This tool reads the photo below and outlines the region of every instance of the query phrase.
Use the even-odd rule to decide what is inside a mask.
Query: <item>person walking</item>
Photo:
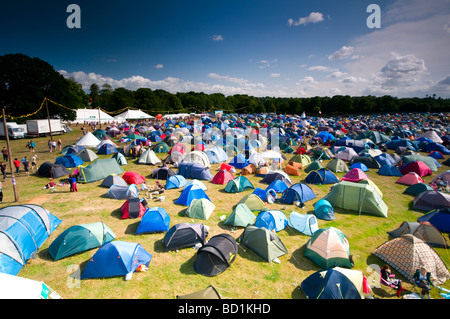
[[[5,163],[2,162],[0,165],[0,169],[2,174],[3,174],[3,180],[6,180],[6,167],[7,167]]]
[[[30,163],[27,158],[28,157],[25,157],[22,162],[24,169],[26,177],[27,176],[29,176]]]
[[[3,157],[3,159],[5,162],[8,161],[8,160],[9,153],[6,147],[3,147],[2,151]]]
[[[2,184],[0,180],[0,203],[2,203],[3,199],[3,197]]]
[[[77,180],[75,175],[71,174],[70,173],[69,177],[70,191],[71,192],[78,192],[77,185]]]
[[[20,174],[20,169],[21,161],[19,161],[16,157],[14,161],[15,162],[13,162],[16,169],[16,173],[19,174]]]

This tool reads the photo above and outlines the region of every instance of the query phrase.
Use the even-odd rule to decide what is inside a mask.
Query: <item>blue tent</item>
[[[164,208],[158,207],[150,207],[146,209],[146,210],[137,229],[136,234],[146,233],[161,232],[165,232],[169,230],[170,221],[170,217]]]
[[[192,162],[187,162],[183,161],[179,166],[179,169],[177,175],[180,175],[188,179],[190,178],[194,179],[205,180],[212,180],[213,178],[208,167],[205,167],[200,164]]]
[[[228,164],[238,169],[242,169],[247,166],[249,165],[249,163],[248,161],[242,153],[240,153],[236,155]]]
[[[152,257],[140,244],[132,243],[121,241],[112,241],[101,246],[91,259],[88,262],[81,275],[81,279],[98,278],[121,276],[132,273],[142,264],[148,267]]]
[[[311,188],[307,185],[302,183],[296,183],[289,188],[284,191],[282,196],[281,198],[281,202],[287,204],[293,204],[294,201],[299,201],[300,203],[304,203],[307,201],[314,199],[316,197],[314,193]]]
[[[399,147],[405,147],[413,151],[418,151],[418,149],[417,144],[412,141],[408,139],[404,138],[400,139],[395,139],[390,141],[386,143],[386,147],[389,149],[395,150]]]
[[[259,214],[258,215],[254,223],[254,226],[259,227],[264,227],[271,231],[279,232],[280,231],[284,229],[288,223],[288,220],[282,211],[276,210],[267,210],[269,211],[264,211]]]
[[[205,152],[211,164],[214,164],[227,161],[228,160],[228,156],[226,152],[225,152],[223,148],[216,146],[206,150]]]
[[[174,175],[167,178],[165,188],[166,190],[176,188],[181,188],[185,186],[187,182],[185,178],[183,176],[179,175]]]
[[[326,131],[322,131],[315,136],[321,138],[324,144],[325,143],[329,140],[335,140],[335,136],[332,134]]]
[[[72,153],[64,156],[58,157],[57,157],[55,161],[55,164],[59,164],[62,165],[67,168],[77,167],[84,164],[84,162],[81,158],[76,155]]]
[[[350,270],[339,267],[335,267],[330,269],[317,271],[305,279],[300,286],[308,299],[363,299],[359,291],[363,291],[361,286],[357,287],[356,285],[361,285],[363,280],[357,281],[353,281],[353,278],[362,278],[362,273],[357,276],[351,275],[358,270]]]
[[[275,192],[280,193],[284,192],[288,187],[288,186],[283,180],[279,180],[277,179],[272,182],[267,186],[266,191],[270,189],[273,189]]]
[[[445,147],[444,145],[434,142],[430,143],[427,143],[425,146],[425,152],[439,151],[441,153],[445,155],[449,155],[450,154],[450,150]]]
[[[335,212],[330,202],[324,199],[320,200],[314,204],[314,211],[317,218],[324,220],[334,220],[335,218]]]
[[[358,168],[365,172],[365,171],[369,171],[368,167],[365,164],[361,162],[356,162],[352,164],[349,168],[350,170],[354,168]]]
[[[429,222],[441,232],[449,233],[450,231],[450,208],[439,208],[441,209],[436,209],[431,211],[425,215],[418,218],[417,221],[420,222]]]
[[[379,168],[378,173],[379,175],[388,176],[403,176],[403,175],[397,167],[393,165],[387,164],[385,164]]]
[[[97,154],[110,154],[117,153],[119,152],[117,148],[111,144],[107,143],[105,143],[98,149]]]
[[[294,211],[290,214],[289,218],[288,223],[289,226],[306,235],[311,236],[319,229],[318,222],[316,216],[315,216],[311,214],[301,214]]]
[[[183,205],[185,206],[189,206],[193,199],[197,199],[204,198],[210,200],[202,188],[197,185],[193,184],[192,184],[183,189],[179,197],[175,202],[175,204]]]
[[[324,168],[322,168],[315,171],[311,171],[305,178],[305,182],[311,184],[332,184],[337,183],[340,181],[338,179],[331,170]]]
[[[380,165],[381,166],[388,164],[393,165],[397,164],[396,163],[395,159],[389,154],[387,153],[382,153],[382,154],[375,156],[374,157],[374,158]]]
[[[16,205],[5,207],[0,210],[0,273],[4,273],[12,275],[17,275],[30,258],[33,258],[38,250],[62,221],[56,217],[41,206],[30,204],[24,205]]]

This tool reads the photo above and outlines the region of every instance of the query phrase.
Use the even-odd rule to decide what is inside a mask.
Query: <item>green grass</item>
[[[140,219],[121,219],[120,208],[124,201],[102,197],[108,190],[99,186],[102,181],[78,185],[79,193],[70,193],[68,186],[56,187],[56,193],[42,189],[50,180],[31,174],[28,178],[22,174],[16,176],[19,201],[15,201],[10,177],[3,184],[4,200],[0,207],[18,204],[33,203],[41,205],[62,220],[61,224],[39,250],[38,256],[19,272],[19,276],[43,281],[66,299],[102,298],[106,299],[141,298],[172,299],[179,295],[202,289],[212,283],[224,297],[248,299],[260,298],[271,299],[306,298],[298,286],[307,277],[321,268],[303,256],[308,237],[289,227],[278,234],[290,253],[280,257],[280,264],[266,262],[249,248],[240,245],[235,262],[223,273],[215,277],[207,277],[197,274],[194,269],[196,250],[190,248],[182,249],[177,252],[164,252],[162,243],[163,233],[134,235]],[[140,243],[153,257],[148,271],[135,273],[130,281],[125,281],[123,277],[85,280],[77,282],[71,277],[76,269],[82,270],[97,249],[88,251],[56,261],[52,261],[47,248],[53,240],[66,229],[73,225],[102,221],[115,232],[117,240]],[[406,186],[395,184],[396,177],[379,176],[373,168],[367,174],[383,192],[383,198],[389,208],[388,218],[384,218],[337,209],[335,221],[319,220],[319,228],[334,226],[344,232],[348,238],[356,269],[363,271],[366,276],[372,274],[369,265],[374,263],[382,266],[383,262],[371,254],[377,247],[389,239],[387,232],[396,228],[404,221],[414,221],[424,213],[410,209],[413,197],[402,194]],[[171,225],[183,222],[203,223],[210,227],[209,238],[220,233],[228,233],[237,239],[244,229],[232,229],[221,222],[220,215],[228,216],[241,198],[252,191],[236,194],[221,192],[225,186],[206,182],[208,196],[216,206],[209,220],[193,220],[183,214],[186,207],[172,203],[181,194],[179,189],[165,191],[166,200],[162,203],[149,200],[149,206],[160,206],[165,208],[171,217]],[[305,209],[283,204],[270,204],[272,209],[283,209],[287,216],[293,211],[301,213],[314,212],[314,203],[329,191],[330,185],[310,185],[318,199],[307,202]],[[46,160],[54,162],[60,151],[49,153],[47,146],[48,138],[35,138],[38,166]],[[149,185],[155,185],[155,180],[149,178],[155,166],[138,165],[129,157],[127,166],[123,166],[124,171],[135,171],[146,177]],[[33,155],[25,147],[27,140],[12,140],[11,145],[13,156],[19,158]],[[72,133],[60,136],[64,146],[75,143],[82,135],[80,129],[75,127]],[[440,248],[436,250],[448,266],[450,260],[448,250]],[[267,185],[260,183],[261,177],[248,176],[253,185],[265,189]],[[378,298],[395,298],[382,289],[373,289]],[[424,178],[427,183],[437,174],[448,169],[444,166],[430,176]],[[294,183],[301,181],[307,174],[303,172],[301,177],[290,177]],[[211,166],[211,174],[215,174],[220,164]],[[439,298],[438,290],[434,289],[431,297]],[[409,283],[405,283],[406,290],[413,288]],[[157,154],[161,158],[165,158],[167,154]],[[337,173],[339,179],[345,174]],[[101,154],[100,158],[110,157]],[[293,155],[285,154],[288,159]]]

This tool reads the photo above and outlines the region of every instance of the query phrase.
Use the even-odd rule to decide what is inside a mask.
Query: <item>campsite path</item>
[[[34,204],[39,205],[45,202],[49,197],[48,195],[40,195],[42,196],[38,196],[27,201],[27,204]]]

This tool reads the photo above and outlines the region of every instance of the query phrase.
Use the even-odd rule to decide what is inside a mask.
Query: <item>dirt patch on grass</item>
[[[28,204],[34,204],[39,205],[45,202],[49,197],[48,195],[42,195],[31,199],[26,202]]]

